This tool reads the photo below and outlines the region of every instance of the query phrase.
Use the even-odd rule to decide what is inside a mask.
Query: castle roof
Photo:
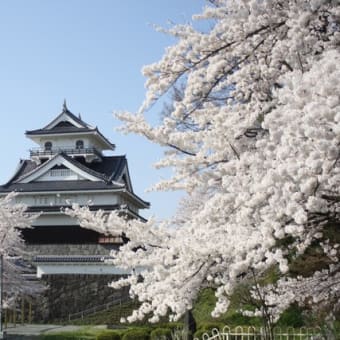
[[[26,197],[41,195],[48,197],[60,194],[65,196],[77,194],[81,197],[94,194],[96,208],[104,205],[109,208],[115,209],[112,202],[130,210],[129,216],[138,216],[138,209],[147,208],[151,205],[136,195],[133,190],[126,157],[122,155],[105,155],[102,150],[113,150],[114,146],[100,133],[97,127],[93,127],[69,111],[64,101],[62,112],[48,124],[40,129],[27,131],[25,135],[43,147],[38,150],[31,150],[31,159],[21,160],[11,179],[5,184],[0,186],[0,196],[13,191],[17,192],[30,202],[27,209],[40,209],[39,204],[47,205],[48,201],[36,204]],[[66,146],[69,141],[73,141],[73,146]],[[76,145],[81,141],[81,147]]]
[[[63,135],[92,135],[102,143],[106,148],[110,150],[114,150],[115,146],[101,133],[97,127],[93,127],[82,120],[80,116],[78,117],[71,112],[69,110],[66,105],[66,102],[64,101],[62,112],[60,114],[44,127],[39,129],[31,130],[26,131],[26,136],[34,140],[34,137],[48,136]]]
[[[62,152],[43,163],[39,164],[31,160],[21,160],[16,172],[10,180],[4,185],[0,186],[0,193],[6,193],[14,191],[21,193],[46,192],[63,192],[86,191],[121,191],[138,202],[141,208],[145,208],[149,207],[149,203],[144,201],[133,192],[128,167],[126,156],[104,156],[100,162],[87,163],[83,158],[78,159],[72,158]],[[71,170],[81,176],[84,180],[54,180],[42,181],[38,179],[48,172],[56,168],[60,168],[60,166]]]

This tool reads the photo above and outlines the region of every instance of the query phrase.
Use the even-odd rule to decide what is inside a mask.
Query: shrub
[[[287,310],[283,312],[277,324],[279,326],[284,326],[298,328],[304,326],[304,322],[301,308],[296,305],[297,304],[292,304]]]
[[[262,325],[262,321],[261,318],[257,317],[253,317],[245,316],[240,313],[234,313],[230,315],[229,315],[226,317],[224,319],[225,324],[229,326],[237,326],[241,325],[256,326],[260,326]]]
[[[161,323],[157,324],[157,328],[169,328],[171,330],[182,330],[184,326],[183,323],[179,322],[171,322],[167,323]]]
[[[122,340],[150,340],[150,330],[148,329],[144,329],[140,328],[142,329],[131,329],[125,332],[122,338]]]
[[[219,330],[222,329],[223,329],[224,325],[223,323],[217,322],[203,322],[205,323],[201,323],[198,328],[199,330],[203,330],[207,332],[207,331],[209,332],[213,329],[215,328]]]
[[[151,340],[170,340],[172,339],[171,332],[172,334],[171,329],[167,328],[156,328],[151,332],[150,337]]]
[[[121,337],[119,333],[116,332],[112,332],[106,331],[102,333],[97,334],[96,340],[121,340]]]
[[[43,335],[42,339],[45,340],[71,340],[88,339],[92,339],[94,340],[94,337],[92,336],[80,335],[78,332],[77,334],[71,333],[60,333],[58,334],[49,334]]]

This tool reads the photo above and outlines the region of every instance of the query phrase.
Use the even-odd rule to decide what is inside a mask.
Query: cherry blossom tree
[[[30,228],[33,220],[36,216],[29,215],[25,213],[26,207],[21,204],[14,203],[15,194],[11,193],[5,197],[0,199],[0,254],[3,259],[2,265],[3,277],[3,289],[4,307],[12,306],[17,296],[24,295],[34,296],[43,290],[43,286],[37,282],[25,278],[24,273],[29,273],[29,266],[24,262],[24,258],[28,257],[29,253],[25,251],[25,245],[21,235],[21,229],[26,228]]]
[[[141,300],[141,307],[128,319],[132,321],[148,316],[152,322],[165,315],[177,320],[186,310],[191,309],[200,289],[207,284],[215,286],[217,300],[213,315],[218,316],[227,310],[234,288],[253,273],[260,274],[277,265],[283,276],[282,282],[276,285],[277,295],[290,295],[289,301],[306,300],[330,302],[332,311],[339,307],[339,279],[339,245],[324,232],[330,224],[339,230],[340,164],[340,4],[334,0],[212,0],[194,20],[208,21],[210,29],[200,30],[193,25],[176,25],[164,31],[178,39],[177,43],[167,48],[161,60],[143,68],[146,79],[146,98],[138,113],[121,112],[117,115],[124,123],[123,131],[142,135],[165,148],[164,158],[155,166],[173,168],[174,176],[155,185],[158,190],[183,190],[188,194],[175,219],[159,222],[152,218],[145,223],[135,220],[126,221],[118,214],[92,213],[82,206],[69,213],[81,220],[82,226],[110,234],[124,232],[130,241],[114,253],[113,265],[133,270],[130,276],[112,284],[115,288],[130,284],[130,295]],[[312,247],[317,247],[327,259],[324,268],[316,269],[309,277],[290,278],[289,265]],[[168,98],[172,88],[177,91],[161,122],[156,126],[148,123],[147,111],[156,101]],[[271,311],[279,315],[287,305],[271,302],[276,308]]]

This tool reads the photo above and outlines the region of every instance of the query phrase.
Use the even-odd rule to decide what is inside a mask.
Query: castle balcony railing
[[[63,152],[67,154],[67,155],[76,156],[84,156],[93,155],[99,157],[101,157],[101,153],[97,149],[93,147],[85,148],[63,147],[47,149],[36,147],[38,148],[34,148],[30,149],[30,156],[33,157],[49,157],[61,152]]]
[[[113,258],[113,257],[106,255],[38,255],[33,257],[33,262],[38,263],[105,263],[105,261],[114,259]]]

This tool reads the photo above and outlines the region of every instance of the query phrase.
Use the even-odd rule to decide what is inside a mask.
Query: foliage
[[[225,324],[230,326],[233,327],[240,325],[249,326],[257,326],[257,327],[261,325],[261,319],[257,317],[250,317],[246,316],[241,313],[237,312],[228,315],[223,319]]]
[[[194,319],[195,319],[198,327],[203,322],[212,320],[211,313],[216,303],[216,297],[215,297],[213,289],[209,288],[205,288],[207,289],[202,289],[200,293],[199,293],[194,305],[193,312]]]
[[[172,338],[171,333],[172,335],[171,329],[167,328],[155,328],[150,334],[150,340],[172,340]]]
[[[96,340],[121,340],[121,335],[118,333],[114,331],[104,331],[106,332],[102,332],[98,334],[97,333]]]
[[[283,312],[279,319],[277,323],[277,326],[283,326],[290,327],[299,328],[304,326],[304,323],[303,312],[301,308],[295,304],[292,304],[288,309]]]
[[[216,322],[206,322],[202,323],[199,325],[199,329],[207,331],[212,331],[210,330],[215,329],[222,330],[225,325],[224,323],[218,322],[214,321]]]
[[[87,327],[82,327],[81,329],[73,331],[69,331],[53,332],[41,335],[41,339],[43,340],[47,340],[72,339],[77,340],[81,339],[96,340],[97,336],[101,334],[109,333],[115,333],[115,331],[112,331],[100,329],[93,327],[85,326]]]
[[[150,329],[142,328],[133,328],[118,330],[106,330],[108,329],[103,330],[89,327],[85,327],[77,331],[64,332],[60,332],[56,333],[54,332],[50,334],[44,334],[42,337],[43,340],[48,340],[71,339],[77,339],[102,340],[118,340],[122,339],[125,333],[132,334],[132,338],[136,334],[146,334],[150,333]]]
[[[141,328],[139,329],[131,329],[125,332],[122,338],[122,340],[149,340],[150,338],[150,329]]]
[[[245,287],[241,285],[237,287],[234,293],[231,297],[231,304],[229,310],[225,313],[221,315],[217,318],[212,317],[211,313],[214,308],[216,301],[214,290],[210,288],[202,289],[198,296],[193,309],[193,314],[197,324],[197,329],[200,329],[204,324],[209,323],[216,324],[216,322],[222,325],[237,326],[241,325],[258,326],[260,325],[258,318],[250,317],[242,315],[239,311],[241,304],[241,296],[243,296],[249,287]]]
[[[154,324],[153,323],[154,327],[161,328],[167,328],[173,331],[176,330],[182,330],[184,325],[180,322],[173,322],[169,323],[160,323]]]
[[[124,112],[117,115],[124,123],[123,131],[140,134],[166,148],[164,157],[156,166],[173,168],[174,176],[156,185],[156,189],[165,190],[184,189],[187,195],[174,219],[166,221],[149,220],[145,223],[138,220],[124,220],[116,211],[108,216],[103,212],[92,213],[85,207],[75,207],[69,214],[80,219],[82,226],[108,234],[124,233],[130,241],[113,254],[112,264],[131,271],[131,275],[111,284],[115,289],[129,284],[131,297],[137,297],[142,304],[127,320],[131,322],[154,315],[149,319],[152,323],[169,314],[171,320],[178,320],[187,310],[191,310],[201,288],[209,285],[215,288],[216,301],[212,313],[215,318],[222,315],[230,308],[232,292],[242,283],[261,276],[276,265],[282,278],[263,286],[256,284],[252,292],[252,298],[261,302],[257,309],[248,311],[248,315],[267,316],[272,325],[292,303],[309,304],[314,308],[325,310],[330,317],[340,308],[340,283],[339,245],[327,235],[327,224],[339,225],[340,131],[340,4],[334,0],[244,0],[214,0],[195,19],[209,21],[212,28],[202,33],[192,25],[177,25],[167,31],[177,38],[177,43],[167,49],[160,61],[143,68],[147,91],[145,101],[137,114]],[[314,270],[306,276],[295,277],[289,273],[289,265],[316,243],[327,260],[322,270]],[[146,113],[152,104],[175,87],[178,91],[160,124],[155,126],[148,123]]]
[[[335,334],[340,334],[340,321],[338,321],[334,323]]]
[[[46,334],[42,336],[42,340],[64,340],[62,339],[69,340],[80,340],[78,339],[87,340],[85,339],[91,340],[95,340],[95,336],[93,335],[88,335],[80,334],[76,332],[62,332],[64,333],[52,334]]]

